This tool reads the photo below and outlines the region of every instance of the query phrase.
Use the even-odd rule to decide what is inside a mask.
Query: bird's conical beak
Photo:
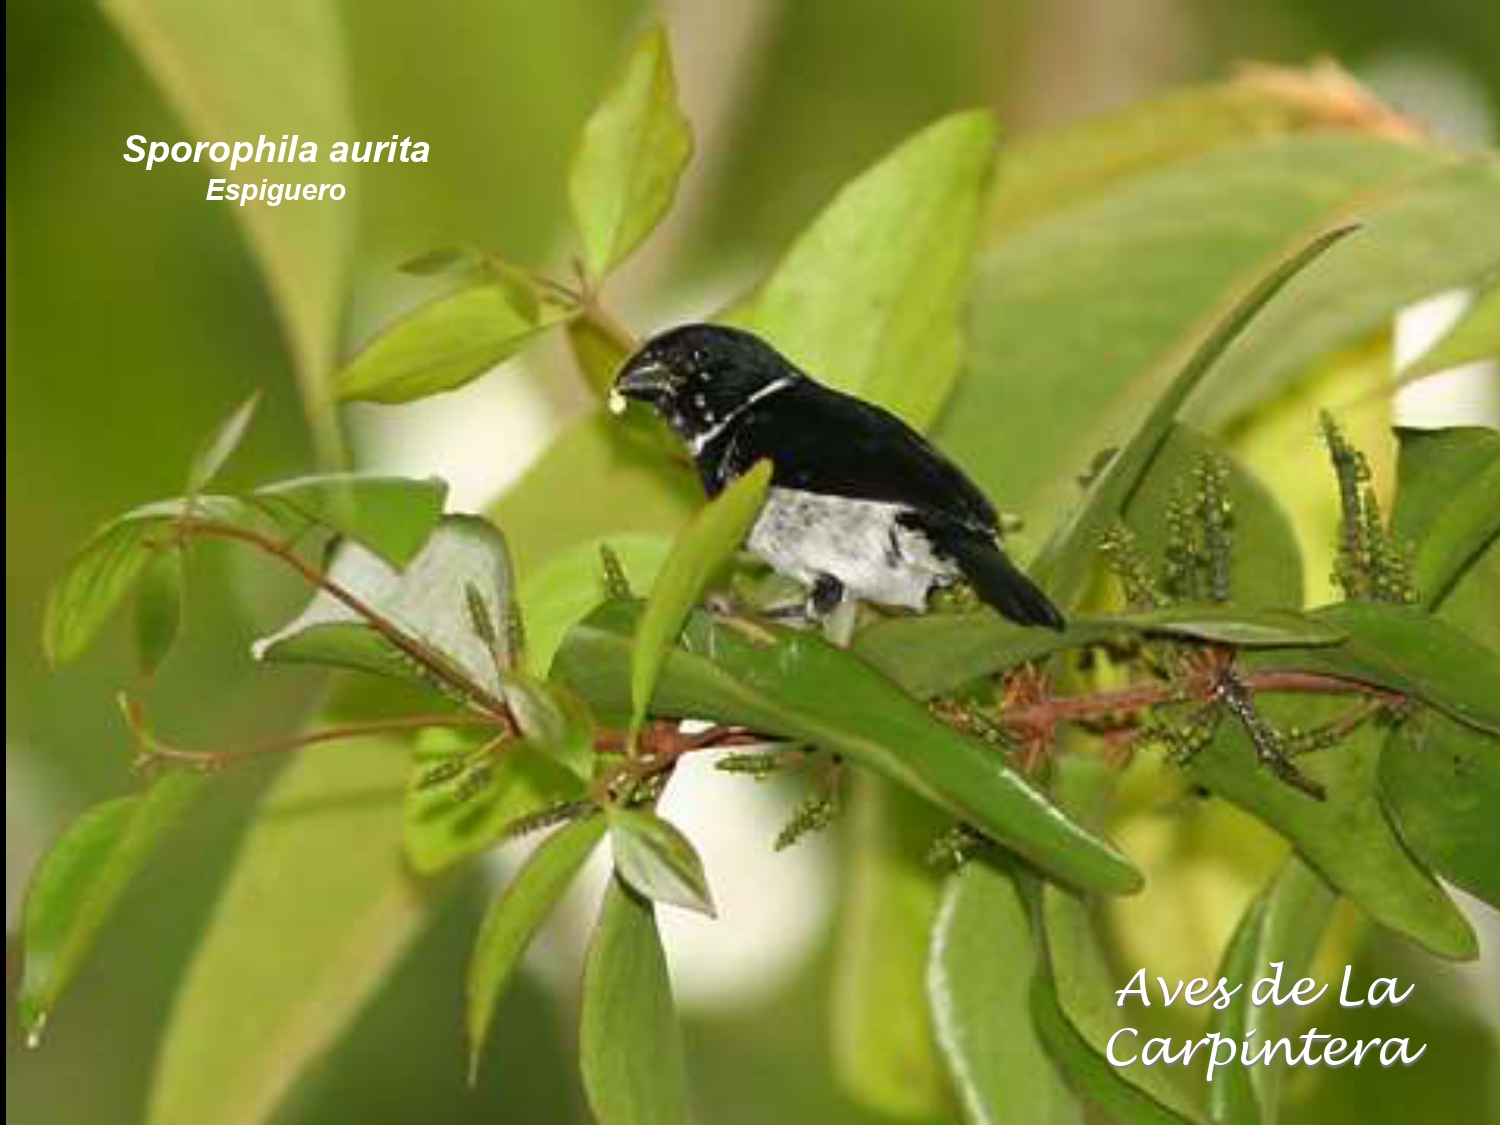
[[[637,356],[626,363],[616,378],[610,398],[610,407],[613,412],[620,413],[625,409],[626,401],[631,399],[651,404],[661,400],[667,387],[670,373],[666,365],[655,359]]]
[[[669,374],[668,367],[656,360],[637,357],[629,361],[620,372],[615,381],[614,390],[625,398],[647,401],[659,396],[666,387]]]

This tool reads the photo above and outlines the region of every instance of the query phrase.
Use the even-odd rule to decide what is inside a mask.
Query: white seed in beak
[[[608,398],[608,408],[611,414],[620,415],[624,413],[628,405],[628,401],[626,397],[617,390],[612,390]]]

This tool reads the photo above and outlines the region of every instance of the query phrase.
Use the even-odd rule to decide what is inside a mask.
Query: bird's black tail
[[[1042,591],[1005,555],[996,542],[969,531],[955,531],[938,539],[938,546],[950,556],[981,599],[1005,617],[1021,625],[1046,627],[1061,631],[1066,625],[1061,613]]]

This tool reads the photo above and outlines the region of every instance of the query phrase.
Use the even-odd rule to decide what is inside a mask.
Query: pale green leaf
[[[678,906],[714,917],[715,910],[702,862],[690,841],[674,825],[649,810],[638,808],[610,808],[607,813],[616,871],[636,892],[656,902]]]
[[[739,549],[759,513],[771,477],[771,465],[763,461],[736,480],[702,510],[676,540],[654,584],[639,625],[631,663],[631,731],[638,731],[646,718],[659,672],[688,616],[717,570]]]
[[[278,144],[284,131],[318,144],[319,162],[292,164],[298,180],[343,182],[352,197],[360,189],[349,180],[359,166],[328,161],[331,144],[356,138],[343,29],[337,10],[331,5],[293,0],[271,0],[249,5],[205,5],[192,0],[104,0],[103,7],[195,140],[256,142],[263,134]],[[195,205],[220,208],[241,225],[266,280],[289,347],[324,467],[335,467],[343,456],[328,385],[343,314],[357,206],[351,199],[340,203],[267,205],[200,202]],[[204,163],[199,175],[261,186],[268,166],[251,161],[235,169]]]
[[[468,968],[466,1022],[469,1050],[469,1071],[471,1084],[475,1079],[497,1005],[531,940],[565,893],[603,836],[606,819],[597,815],[563,826],[537,847],[487,911],[477,937]]]
[[[681,1031],[677,1023],[666,962],[650,901],[636,895],[617,879],[610,882],[588,955],[584,973],[579,1052],[584,1088],[591,1108],[600,1125],[684,1125],[689,1119],[689,1097]]]
[[[534,296],[529,307],[495,282],[482,282],[422,305],[381,332],[338,372],[333,383],[338,399],[392,404],[408,402],[462,387],[518,353],[566,314],[554,305],[541,305]]]
[[[27,890],[20,935],[24,966],[17,997],[18,1016],[23,1033],[35,1045],[58,999],[88,955],[119,898],[144,865],[162,837],[177,821],[201,788],[202,775],[176,770],[161,774],[137,795],[115,799],[91,808],[70,825],[36,867]]]
[[[254,418],[261,396],[258,390],[231,413],[205,442],[196,455],[190,468],[187,485],[187,494],[192,495],[203,490],[213,481],[242,442]]]
[[[385,979],[427,915],[427,902],[406,867],[400,848],[400,802],[407,763],[403,745],[369,739],[303,755],[287,767],[264,799],[186,971],[167,1024],[145,1120],[150,1125],[257,1125],[272,1116],[309,1062],[339,1038],[362,1003]]]
[[[885,406],[919,429],[932,423],[956,379],[963,349],[961,325],[973,267],[977,230],[995,151],[995,124],[989,112],[971,111],[950,116],[921,131],[842,189],[746,302],[727,313],[726,320],[764,336],[818,380]]]
[[[863,1104],[895,1118],[939,1119],[952,1112],[953,1094],[937,1043],[923,983],[938,900],[939,872],[926,862],[926,851],[945,823],[937,811],[878,777],[859,775],[848,780],[848,858],[844,867],[833,964],[832,1056],[836,1075],[845,1089]]]
[[[656,26],[636,46],[624,68],[586,124],[569,175],[569,197],[575,221],[583,243],[586,269],[593,280],[601,280],[648,236],[672,204],[679,178],[694,149],[690,125],[679,109],[669,47],[664,29]]]

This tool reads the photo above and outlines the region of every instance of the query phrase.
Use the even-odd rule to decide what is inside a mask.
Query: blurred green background
[[[347,225],[353,246],[345,345],[417,294],[392,268],[413,253],[462,241],[498,250],[521,262],[564,264],[565,166],[579,126],[630,39],[653,15],[667,22],[700,151],[670,224],[623,274],[614,297],[639,328],[714,306],[755,274],[837,186],[912,130],[958,105],[994,105],[1008,139],[1192,82],[1222,77],[1242,58],[1292,63],[1330,54],[1376,91],[1457,144],[1491,144],[1500,109],[1500,8],[1467,0],[1209,0],[1064,0],[1060,2],[728,0],[678,3],[348,0],[334,14],[343,45],[352,139],[406,135],[432,144],[430,162],[349,172],[349,201],[312,214]],[[36,638],[47,580],[94,526],[118,510],[177,490],[182,468],[208,426],[257,386],[267,398],[238,472],[246,481],[305,470],[313,455],[276,310],[230,206],[202,201],[208,165],[169,165],[149,172],[120,159],[129,134],[171,141],[191,136],[113,21],[95,3],[15,0],[7,4],[7,926],[11,935],[28,866],[71,814],[129,785],[129,753],[111,696],[131,672],[120,638],[57,676],[45,668]],[[461,1087],[460,974],[480,900],[459,894],[336,1053],[310,1074],[280,1117],[289,1122],[583,1121],[574,1067],[569,968],[561,955],[507,999],[492,1070],[477,1093]],[[134,891],[62,1009],[43,1050],[26,1052],[7,1023],[7,1111],[13,1122],[63,1124],[138,1120],[167,1006],[266,770],[227,776]],[[735,946],[730,959],[769,967],[760,984],[716,985],[712,965],[691,957],[687,1037],[696,1086],[718,1122],[866,1120],[831,1087],[825,1035],[826,911],[808,910],[813,922]],[[1461,976],[1379,937],[1362,947],[1362,977],[1395,972],[1418,989],[1399,1012],[1338,1013],[1337,1032],[1352,1038],[1399,1033],[1431,1045],[1418,1067],[1299,1074],[1290,1120],[1441,1121],[1500,1105],[1500,996],[1491,923],[1487,961]],[[225,743],[294,726],[317,695],[309,676],[252,669],[239,643],[291,603],[295,593],[208,551],[194,573],[189,635],[150,699],[185,741]],[[351,437],[364,462],[454,477],[459,504],[473,507],[522,468],[552,425],[580,407],[560,354],[542,354],[532,380],[495,381],[406,412],[353,411]],[[826,888],[826,849],[786,858],[786,878],[810,901]],[[8,996],[17,976],[14,941],[8,940]]]

